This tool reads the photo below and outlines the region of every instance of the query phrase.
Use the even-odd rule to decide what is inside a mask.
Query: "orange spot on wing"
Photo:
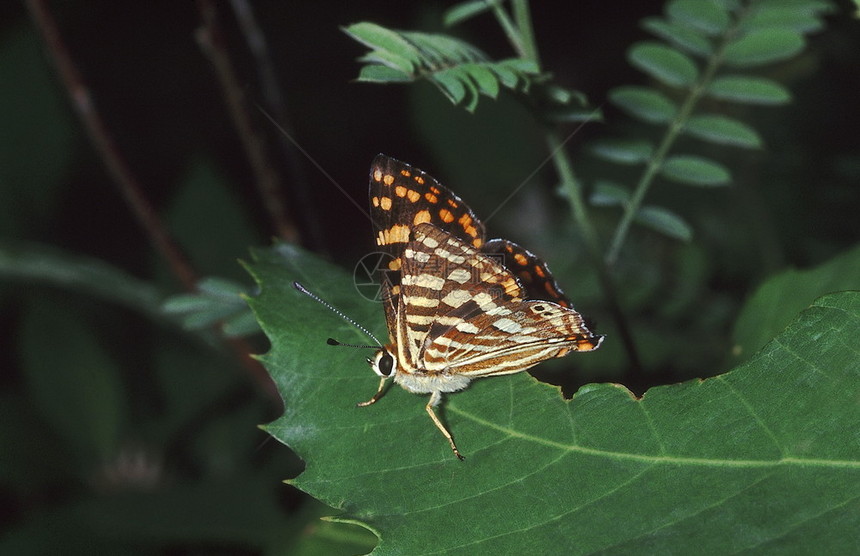
[[[439,212],[439,216],[442,220],[443,222],[448,223],[452,222],[454,219],[454,215],[449,210],[445,209],[441,209]]]
[[[517,253],[515,254],[514,255],[514,259],[519,265],[524,266],[528,264],[528,260],[526,256],[521,253]]]
[[[394,181],[394,176],[389,174],[385,174],[382,178],[383,183],[390,186]]]
[[[429,192],[425,194],[425,196],[426,200],[430,203],[435,204],[439,201],[438,200],[437,196],[432,193]]]
[[[545,278],[546,274],[543,269],[540,265],[535,265],[534,268],[534,273],[541,278]]]
[[[382,180],[383,175],[381,170],[377,169],[373,171],[373,179],[378,182]]]
[[[414,176],[413,180],[414,179],[418,184],[424,185],[425,181],[421,176]]]
[[[383,210],[387,211],[391,209],[392,205],[392,201],[390,197],[382,197],[380,200],[380,205]]]
[[[417,202],[420,198],[420,193],[414,190],[410,189],[407,194],[409,201],[413,203]]]
[[[401,185],[397,185],[394,189],[395,194],[399,197],[405,197],[408,191],[407,188]]]
[[[416,213],[413,219],[413,225],[417,226],[418,224],[431,222],[432,220],[430,212],[427,210],[423,210]]]

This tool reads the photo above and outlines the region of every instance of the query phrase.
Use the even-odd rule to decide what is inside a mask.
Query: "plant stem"
[[[264,137],[255,126],[249,112],[244,91],[234,64],[226,47],[226,39],[218,21],[218,4],[210,0],[198,0],[198,8],[201,15],[202,24],[197,33],[197,40],[205,54],[209,57],[219,79],[226,103],[249,162],[256,176],[256,185],[278,237],[292,243],[297,243],[299,236],[297,229],[287,214],[286,203],[282,193],[283,189],[279,174],[267,151]]]
[[[537,49],[530,12],[528,0],[513,0],[512,4],[513,12],[525,57],[535,62],[538,67],[540,67],[540,62]]]
[[[689,93],[677,114],[670,124],[654,155],[649,162],[638,182],[629,202],[625,204],[623,215],[618,225],[605,257],[606,264],[611,266],[615,264],[625,241],[631,225],[641,206],[646,194],[660,170],[669,151],[680,134],[698,102],[704,94],[722,61],[724,51],[736,32],[738,23],[726,30],[718,47],[709,60],[707,65],[699,78],[691,88]]]
[[[513,22],[499,1],[491,2],[493,13],[506,35],[509,41],[519,57],[524,59],[537,61],[534,48],[530,52],[528,47],[523,42],[524,37],[520,30]]]
[[[556,170],[571,202],[575,222],[584,238],[591,259],[597,271],[599,281],[611,314],[615,322],[630,365],[630,375],[641,374],[641,364],[632,334],[625,314],[620,304],[611,274],[603,258],[600,242],[596,231],[589,217],[580,185],[574,174],[571,164],[564,150],[564,144],[553,131],[547,131],[546,138]]]
[[[588,214],[587,208],[581,188],[564,149],[567,140],[562,141],[554,131],[547,131],[545,137],[553,162],[562,184],[569,196],[575,222],[583,237],[591,259],[597,271],[599,281],[611,314],[615,322],[630,364],[630,375],[641,374],[641,364],[632,334],[624,312],[621,307],[609,269],[604,261],[600,240]],[[528,0],[513,0],[513,9],[517,24],[512,22],[502,7],[497,3],[493,3],[494,14],[506,33],[513,47],[522,58],[533,61],[539,68],[539,56],[530,15]]]

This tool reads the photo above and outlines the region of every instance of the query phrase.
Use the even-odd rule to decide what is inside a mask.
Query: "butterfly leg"
[[[385,377],[381,379],[381,380],[377,391],[371,399],[364,402],[357,403],[357,407],[365,407],[374,404],[383,396],[385,384],[389,377]]]
[[[437,427],[448,440],[452,450],[459,460],[464,461],[465,457],[461,455],[455,443],[451,434],[439,419],[433,409],[441,400],[441,391],[434,391],[431,396],[425,408],[430,417]]]

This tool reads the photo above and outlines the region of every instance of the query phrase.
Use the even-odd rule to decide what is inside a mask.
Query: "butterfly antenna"
[[[330,338],[326,341],[330,345],[338,345],[350,347],[369,348],[378,348],[382,345],[376,337],[366,328],[329,303],[307,289],[300,282],[294,281],[293,286],[299,291],[324,306],[347,322],[363,332],[369,337],[377,343],[373,346],[348,344],[342,343]]]

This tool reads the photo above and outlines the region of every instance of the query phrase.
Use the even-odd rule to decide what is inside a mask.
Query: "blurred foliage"
[[[211,66],[193,39],[201,18],[194,3],[160,6],[91,0],[74,6],[53,2],[60,30],[94,95],[93,100],[150,199],[205,281],[193,292],[183,291],[149,243],[86,137],[23,3],[0,6],[0,327],[0,439],[7,448],[0,462],[0,553],[356,554],[372,549],[376,537],[354,525],[318,519],[333,512],[282,481],[303,469],[297,457],[255,427],[279,416],[281,408],[248,373],[223,333],[242,335],[256,354],[268,351],[240,301],[255,291],[237,261],[273,234]],[[369,224],[353,204],[365,207],[367,164],[380,151],[422,167],[458,192],[488,223],[491,235],[508,237],[543,255],[580,310],[597,320],[610,339],[593,358],[547,365],[540,375],[572,392],[587,381],[624,381],[624,364],[595,274],[556,178],[547,166],[542,126],[549,122],[581,122],[588,114],[573,86],[602,108],[607,125],[592,123],[576,133],[566,147],[594,203],[590,211],[600,237],[611,238],[639,165],[654,152],[655,125],[625,114],[656,115],[679,102],[672,87],[691,78],[689,64],[665,49],[699,60],[709,56],[701,37],[720,29],[718,20],[698,20],[695,33],[677,31],[687,2],[674,2],[672,12],[656,1],[612,12],[604,3],[532,7],[542,74],[529,65],[482,66],[486,61],[516,58],[485,3],[446,4],[334,3],[254,3],[284,95],[290,133],[327,175],[306,160],[284,166],[290,213],[303,231],[317,225],[322,235],[304,234],[305,245],[350,269],[372,246]],[[706,108],[726,107],[721,119],[692,120],[680,144],[731,168],[732,186],[712,189],[663,184],[651,190],[613,270],[648,372],[635,389],[718,373],[734,364],[732,348],[756,349],[823,289],[809,283],[821,280],[843,289],[857,283],[837,274],[854,263],[836,256],[857,244],[860,170],[856,92],[860,87],[860,35],[847,3],[823,20],[802,13],[794,36],[806,34],[800,54],[748,71],[748,64],[762,62],[762,40],[742,43],[729,53],[740,69],[711,82]],[[425,51],[440,33],[453,36],[435,55],[469,54],[465,70],[405,88],[353,83],[361,48],[341,31],[359,21],[378,21],[384,29],[422,29]],[[766,323],[771,335],[747,340],[758,321],[737,317],[757,286],[788,267],[824,269],[773,283],[749,305],[792,300],[790,313]],[[239,61],[240,80],[250,99],[260,99],[255,66],[237,26],[228,23],[225,43]],[[793,16],[789,12],[759,14],[752,22],[761,28]],[[259,118],[275,153],[280,133]],[[795,48],[788,33],[781,34],[781,52]],[[664,41],[639,47],[646,34]],[[480,44],[480,55],[461,45]]]

